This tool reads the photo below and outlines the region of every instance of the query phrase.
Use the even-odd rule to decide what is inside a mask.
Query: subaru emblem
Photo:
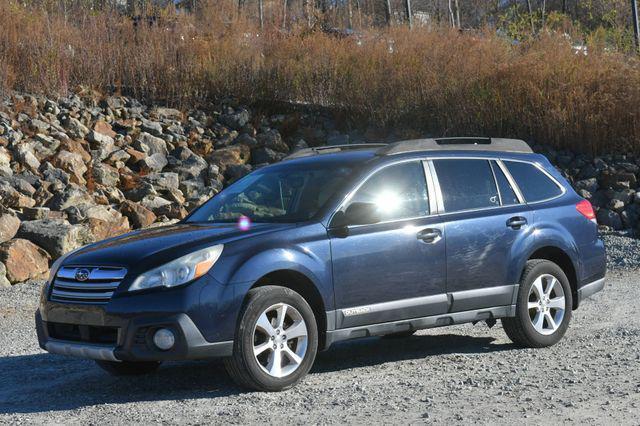
[[[86,269],[78,269],[75,274],[75,279],[78,281],[82,281],[80,282],[86,281],[89,279],[90,271]]]

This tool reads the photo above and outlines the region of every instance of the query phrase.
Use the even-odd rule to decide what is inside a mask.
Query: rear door
[[[438,216],[431,214],[430,204],[436,205],[428,188],[423,161],[415,160],[389,165],[373,173],[354,193],[338,213],[347,211],[352,205],[374,204],[381,218],[375,222],[330,229],[334,284],[337,313],[337,327],[342,328],[439,314],[447,312],[447,298],[445,292],[445,245],[443,227]]]
[[[532,231],[532,213],[523,200],[516,187],[505,174],[502,163],[492,159],[476,158],[449,158],[432,160],[439,188],[439,208],[445,224],[447,261],[446,260],[447,291],[452,299],[451,311],[456,312],[496,306],[511,305],[516,283],[509,280],[513,274],[511,270],[514,266],[510,260],[518,256],[519,241]]]

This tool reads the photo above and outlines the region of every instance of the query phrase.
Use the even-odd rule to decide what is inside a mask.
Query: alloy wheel
[[[548,335],[552,334],[561,326],[565,313],[565,294],[562,285],[557,278],[549,274],[543,274],[535,279],[529,292],[528,303],[528,311],[531,322],[535,330],[542,335]]]
[[[279,303],[269,307],[259,316],[254,328],[253,339],[253,347],[254,357],[263,371],[273,377],[280,378],[288,376],[299,368],[307,352],[308,332],[306,324],[300,312],[292,306],[285,303]]]

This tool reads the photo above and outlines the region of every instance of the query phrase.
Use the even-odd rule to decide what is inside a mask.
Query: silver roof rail
[[[362,144],[353,144],[335,145],[325,146],[306,148],[296,151],[283,159],[283,160],[289,160],[317,155],[341,152],[350,150],[365,149],[378,148],[387,146],[387,144],[377,143],[364,143]]]
[[[402,141],[393,143],[379,149],[376,154],[380,156],[392,155],[410,152],[423,151],[482,151],[503,152],[526,153],[532,153],[533,151],[527,143],[521,140],[513,139],[493,138],[471,137],[454,137],[452,138],[443,138],[421,139]]]

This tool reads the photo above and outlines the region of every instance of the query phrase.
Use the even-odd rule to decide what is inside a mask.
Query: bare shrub
[[[232,96],[246,102],[298,102],[321,105],[342,110],[351,120],[379,127],[394,126],[410,132],[438,135],[484,135],[521,137],[563,148],[578,149],[594,153],[605,151],[638,151],[640,146],[640,72],[637,58],[607,51],[603,46],[589,46],[588,54],[576,53],[564,37],[550,33],[518,45],[489,31],[464,34],[447,28],[369,28],[349,37],[339,37],[299,25],[284,33],[278,26],[268,26],[261,32],[254,22],[234,15],[233,2],[219,1],[206,6],[197,14],[185,14],[166,9],[149,19],[136,22],[123,15],[101,11],[62,13],[24,7],[9,0],[0,4],[0,88],[37,93],[60,94],[80,85],[99,90],[110,90],[183,107]]]

